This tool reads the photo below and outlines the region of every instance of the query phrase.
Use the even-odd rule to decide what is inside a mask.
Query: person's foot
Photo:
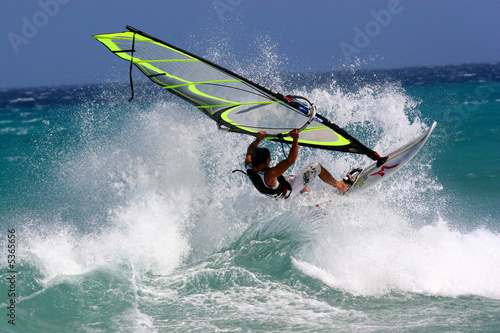
[[[337,182],[336,186],[340,193],[343,194],[349,189],[350,185],[344,181],[337,181]],[[348,176],[351,181],[352,179],[350,175],[349,174]]]
[[[352,169],[343,179],[343,184],[344,182],[347,186],[343,193],[345,193],[354,183],[356,179],[362,171],[362,169],[360,168],[355,168],[357,169]]]

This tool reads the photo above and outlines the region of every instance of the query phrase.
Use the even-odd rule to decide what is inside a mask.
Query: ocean
[[[500,63],[488,64],[384,70],[348,70],[343,72],[280,74],[274,69],[258,77],[243,73],[275,90],[310,98],[322,114],[383,155],[416,137],[437,120],[437,127],[420,153],[394,177],[359,195],[339,196],[316,180],[312,192],[289,201],[275,201],[258,193],[244,176],[230,171],[243,168],[245,151],[253,138],[218,130],[215,123],[194,108],[149,82],[136,82],[135,99],[129,103],[130,88],[126,83],[8,89],[0,89],[0,212],[1,234],[0,332],[454,332],[500,332]],[[290,172],[297,172],[311,162],[319,161],[338,179],[352,168],[370,164],[368,157],[300,147],[299,158]],[[280,144],[265,142],[276,160],[284,157]]]

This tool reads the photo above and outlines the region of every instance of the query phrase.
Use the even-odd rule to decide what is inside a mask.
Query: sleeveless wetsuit
[[[281,175],[277,179],[277,184],[272,187],[268,186],[265,182],[264,177],[265,170],[260,171],[256,173],[252,170],[252,163],[249,163],[246,168],[246,172],[256,189],[260,192],[267,195],[279,198],[288,198],[291,193],[291,187],[287,180]]]

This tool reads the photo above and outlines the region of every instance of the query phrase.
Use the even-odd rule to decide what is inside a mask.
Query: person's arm
[[[298,145],[299,133],[297,129],[295,129],[288,134],[292,137],[293,141],[291,149],[287,158],[279,163],[274,167],[267,170],[265,174],[265,179],[267,184],[276,183],[271,180],[277,179],[276,178],[286,172],[295,162],[297,158],[298,154]]]
[[[257,137],[254,142],[252,142],[249,146],[247,150],[245,161],[245,168],[250,162],[251,164],[251,156],[253,152],[258,146],[261,140],[262,141],[264,139],[267,133],[264,131],[260,131],[262,132],[258,132]]]

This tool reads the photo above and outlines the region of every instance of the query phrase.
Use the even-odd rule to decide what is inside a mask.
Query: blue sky
[[[361,1],[311,0],[307,1],[289,0],[146,0],[140,1],[122,0],[118,1],[76,0],[1,0],[1,55],[0,88],[17,87],[46,86],[128,80],[127,66],[91,37],[95,34],[123,31],[128,24],[170,43],[203,56],[222,45],[225,53],[224,57],[237,59],[242,63],[262,60],[253,56],[259,42],[265,40],[272,44],[281,64],[278,70],[291,72],[340,70],[353,65],[365,68],[387,68],[489,62],[500,62],[500,0],[494,0],[385,0]]]

